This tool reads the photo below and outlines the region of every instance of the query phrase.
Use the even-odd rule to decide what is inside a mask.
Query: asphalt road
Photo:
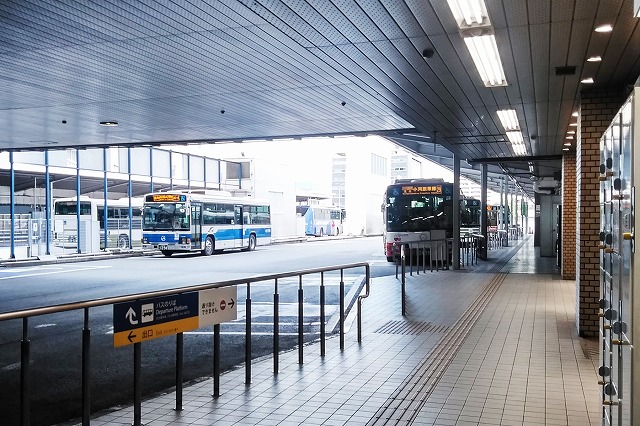
[[[373,276],[393,274],[395,270],[382,255],[382,237],[373,237],[266,246],[251,252],[227,252],[209,257],[190,255],[140,257],[32,267],[0,269],[0,312],[159,290],[281,272],[358,262],[370,262]],[[29,321],[29,337],[31,341],[30,417],[32,425],[50,425],[79,417],[81,413],[81,344],[83,311],[38,316]],[[90,309],[91,347],[91,412],[133,402],[133,346],[113,348],[113,306]],[[19,424],[20,354],[22,321],[7,321],[0,326],[0,407],[3,414],[2,425]],[[170,389],[175,383],[175,336],[144,342],[142,346],[142,385],[143,397]],[[259,357],[273,353],[273,282],[265,282],[251,285],[252,313],[252,357]],[[196,380],[212,375],[212,326],[184,333],[184,381]],[[224,370],[244,363],[245,306],[246,286],[238,286],[238,320],[222,325],[221,363]],[[285,350],[297,346],[297,279],[284,279],[278,281],[280,297],[280,349]],[[319,338],[319,276],[303,278],[305,342]],[[336,313],[339,303],[339,274],[325,274],[327,321]],[[356,283],[363,270],[345,272],[345,294]]]

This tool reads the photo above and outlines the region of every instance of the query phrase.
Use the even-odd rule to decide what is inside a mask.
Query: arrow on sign
[[[133,342],[133,339],[138,336],[134,334],[133,333],[132,335],[133,331],[130,331],[127,337],[129,341],[129,342]]]
[[[135,320],[136,314],[136,313],[132,307],[131,306],[125,315],[126,317],[132,325],[138,324],[138,320],[136,318]]]
[[[235,306],[235,302],[231,297],[231,300],[229,304],[231,309],[232,307],[233,309],[234,304]]]

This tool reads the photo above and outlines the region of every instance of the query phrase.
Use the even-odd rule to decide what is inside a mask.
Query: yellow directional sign
[[[199,317],[191,317],[183,319],[164,323],[151,325],[131,330],[114,333],[114,346],[124,346],[144,341],[168,336],[187,331],[197,329],[199,325]]]
[[[114,346],[122,346],[171,335],[199,328],[199,311],[198,307],[199,297],[198,291],[176,295],[132,301],[114,305]]]

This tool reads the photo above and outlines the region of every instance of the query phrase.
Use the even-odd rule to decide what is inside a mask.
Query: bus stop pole
[[[13,259],[15,258],[15,175],[14,162],[13,151],[9,151],[10,171],[10,258]]]

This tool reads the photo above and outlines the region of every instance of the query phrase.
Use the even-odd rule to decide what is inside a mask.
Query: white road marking
[[[53,327],[57,325],[58,324],[40,324],[42,325],[38,325],[33,328],[39,329],[37,328],[42,328]]]
[[[27,277],[40,276],[57,274],[69,272],[88,271],[86,270],[111,268],[113,266],[94,266],[90,267],[81,267],[73,269],[62,269],[62,268],[54,270],[49,271],[45,270],[41,272],[37,272],[26,274],[22,274],[10,276],[4,276],[0,277],[0,280],[4,280],[20,278]],[[0,270],[1,273],[5,271]]]
[[[253,336],[273,336],[273,332],[256,332],[252,331],[251,334]],[[245,335],[245,331],[239,332],[222,332],[221,330],[220,335]],[[202,335],[213,335],[213,332],[186,332],[183,334]],[[280,332],[278,336],[296,336],[299,334],[296,332],[292,333],[286,332]],[[318,335],[319,331],[314,332],[306,332],[302,335]]]

